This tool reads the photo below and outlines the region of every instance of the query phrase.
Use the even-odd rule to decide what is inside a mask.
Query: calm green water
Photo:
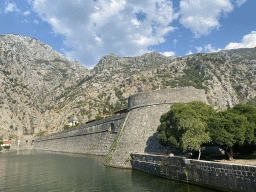
[[[190,192],[209,192],[214,191],[208,189],[182,183],[153,176],[136,171],[113,168],[104,166],[103,163],[104,157],[75,154],[49,152],[32,150],[33,151],[13,151],[5,153],[0,153],[0,192],[6,192],[16,191],[19,192],[28,192],[33,191],[37,192],[42,191],[100,191],[113,192],[117,191],[124,192],[130,192],[138,191],[142,192],[146,191],[159,192],[165,191]]]

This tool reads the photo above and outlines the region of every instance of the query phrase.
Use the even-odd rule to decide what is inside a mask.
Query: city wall
[[[26,149],[26,147],[42,150],[90,154],[99,155],[107,155],[120,130],[118,140],[115,144],[115,149],[111,151],[111,155],[109,165],[119,167],[124,167],[131,168],[130,162],[128,161],[131,153],[141,153],[145,152],[150,153],[171,153],[169,152],[176,153],[170,148],[161,146],[157,139],[157,126],[160,124],[159,119],[162,114],[170,110],[171,105],[175,103],[187,103],[191,101],[202,101],[207,103],[206,95],[204,90],[196,89],[193,87],[187,87],[183,88],[179,88],[156,90],[142,93],[131,96],[128,101],[128,113],[83,125],[78,127],[50,135],[41,137],[34,140],[33,144],[27,144],[26,140],[16,144],[16,148],[12,143],[11,149]]]
[[[124,127],[118,139],[117,145],[113,151],[107,157],[109,165],[117,167],[131,168],[131,165],[129,161],[131,153],[175,153],[179,151],[174,151],[169,147],[161,146],[157,138],[157,128],[160,123],[160,118],[162,114],[170,110],[171,105],[175,103],[187,103],[191,101],[202,101],[207,103],[206,95],[204,90],[193,88],[195,87],[187,87],[183,88],[179,88],[156,90],[142,93],[131,96],[128,101],[128,111],[127,118],[125,122]]]
[[[13,150],[23,150],[32,149],[34,148],[34,144],[35,138],[32,136],[25,135],[21,138],[17,138],[12,140],[10,149]]]
[[[98,155],[106,155],[115,139],[116,135],[123,123],[125,117],[125,113],[117,116],[83,125],[76,128],[66,130],[61,132],[46,136],[41,137],[36,139],[34,143],[34,149],[43,150],[78,153]]]
[[[181,157],[171,157],[163,155],[134,154],[131,154],[132,162],[131,160],[132,168],[134,169],[148,173],[168,178],[201,185],[205,185],[210,186],[215,188],[224,189],[235,191],[255,192],[256,186],[256,166],[229,164],[223,163],[198,160],[188,159]]]

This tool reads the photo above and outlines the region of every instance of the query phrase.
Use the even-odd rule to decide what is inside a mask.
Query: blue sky
[[[102,57],[110,53],[114,53],[120,56],[138,56],[151,51],[156,51],[167,56],[183,56],[194,53],[203,52],[214,52],[219,50],[241,48],[251,48],[256,47],[256,0],[139,0],[63,0],[59,1],[55,0],[0,0],[0,34],[4,34],[13,33],[36,38],[49,45],[55,50],[61,53],[71,59],[80,61],[85,67],[90,68],[94,67]]]

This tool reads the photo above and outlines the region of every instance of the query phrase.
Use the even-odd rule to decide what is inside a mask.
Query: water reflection
[[[14,151],[7,153],[0,153],[0,191],[52,191],[103,191],[112,192],[120,191],[124,192],[133,191],[170,191],[191,192],[195,191],[199,192],[204,191],[210,192],[211,190],[160,178],[136,171],[107,167],[103,165],[104,157],[98,156],[93,156],[77,154],[63,153],[50,152],[30,150],[31,151]]]

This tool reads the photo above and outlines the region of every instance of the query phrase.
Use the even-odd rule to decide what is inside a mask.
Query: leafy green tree
[[[207,143],[211,141],[209,134],[209,132],[206,132],[206,123],[202,122],[197,118],[193,118],[191,119],[181,120],[179,129],[183,130],[185,132],[182,134],[181,141],[181,145],[184,151],[187,150],[198,151],[199,153],[198,160],[200,159],[201,153],[201,146],[203,143]]]
[[[188,149],[195,150],[199,151],[199,157],[200,159],[201,146],[202,144],[210,141],[209,134],[207,131],[207,123],[208,119],[216,115],[216,111],[210,106],[208,106],[204,103],[199,101],[193,101],[186,104],[182,103],[172,104],[171,110],[161,116],[160,120],[161,124],[157,128],[158,133],[159,133],[157,137],[161,145],[169,145],[172,147],[182,147],[184,151]]]
[[[255,145],[256,141],[255,127],[256,119],[256,109],[249,105],[241,104],[237,104],[232,108],[220,113],[214,118],[209,120],[208,126],[210,130],[213,143],[219,146],[225,150],[226,154],[230,160],[233,159],[233,150],[234,146],[238,146],[243,149],[247,148],[252,145]]]
[[[233,150],[235,146],[237,146],[243,149],[249,146],[255,146],[256,142],[256,109],[252,106],[241,104],[234,106],[234,108],[218,113],[211,107],[202,102],[193,101],[186,104],[182,103],[174,104],[168,112],[163,114],[160,119],[161,124],[159,125],[157,130],[159,134],[157,137],[161,145],[169,145],[172,147],[181,147],[185,150],[198,150],[200,159],[201,144],[210,142],[214,145],[221,147],[225,152],[229,160],[233,160]]]
[[[228,111],[222,112],[220,112],[216,117],[209,119],[208,126],[212,140],[213,144],[215,144],[219,146],[223,149],[224,149],[227,156],[229,160],[233,160],[233,148],[235,144],[242,145],[243,145],[246,139],[249,144],[253,140],[253,136],[251,137],[247,137],[246,134],[246,128],[249,124],[246,117],[231,112],[227,110]]]
[[[246,117],[249,124],[247,127],[246,133],[247,139],[250,143],[253,136],[254,137],[252,142],[255,146],[256,144],[256,108],[250,105],[242,104],[236,104],[233,109],[230,110],[230,112],[237,114],[242,115]]]
[[[250,105],[242,104],[236,104],[232,110],[230,110],[230,111],[237,114],[242,115],[246,117],[249,124],[246,128],[246,138],[245,143],[241,146],[236,147],[239,152],[244,154],[247,153],[253,153],[256,149],[256,108]],[[253,141],[251,142],[252,137],[253,137]]]

